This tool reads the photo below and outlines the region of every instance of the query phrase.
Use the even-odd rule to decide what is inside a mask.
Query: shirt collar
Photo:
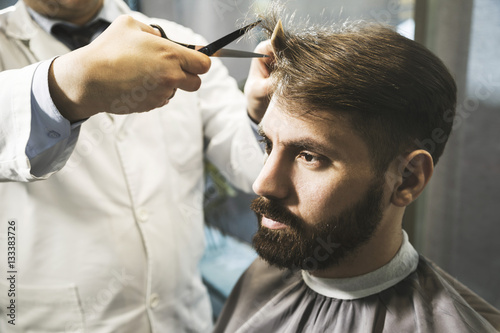
[[[122,12],[118,6],[116,1],[105,0],[101,9],[97,15],[90,21],[86,25],[90,24],[100,19],[101,19],[110,23],[114,21]],[[51,29],[54,25],[58,23],[62,23],[66,24],[70,26],[77,26],[73,24],[62,20],[54,19],[42,15],[30,8],[31,7],[26,6],[28,11],[30,15],[37,24],[45,31],[50,34]]]
[[[403,229],[403,242],[398,252],[390,262],[375,271],[359,276],[351,278],[332,279],[315,277],[311,275],[306,271],[302,271],[302,277],[307,286],[321,295],[333,298],[348,300],[357,299],[378,293],[395,285],[401,281],[416,270],[419,260],[419,256],[417,252],[409,242],[406,232]]]

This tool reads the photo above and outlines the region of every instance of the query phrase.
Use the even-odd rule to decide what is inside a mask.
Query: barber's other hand
[[[270,77],[270,65],[274,60],[274,56],[270,40],[262,42],[256,47],[255,52],[270,55],[266,58],[253,58],[250,69],[248,78],[245,85],[244,90],[247,101],[247,110],[250,117],[255,121],[260,122],[262,119],[269,104],[270,98],[272,94],[272,89]]]
[[[52,99],[63,116],[70,121],[82,120],[100,112],[123,114],[148,111],[166,104],[175,95],[175,90],[196,91],[202,85],[199,75],[208,72],[211,63],[210,58],[199,52],[185,48],[162,38],[157,30],[128,16],[121,16],[116,20],[91,44],[57,58],[53,62],[49,75],[49,87]]]

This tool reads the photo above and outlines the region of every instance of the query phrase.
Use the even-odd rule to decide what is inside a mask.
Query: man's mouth
[[[284,224],[273,220],[266,217],[262,215],[261,224],[261,225],[270,229],[272,229],[276,230],[281,229],[288,228],[288,226]]]

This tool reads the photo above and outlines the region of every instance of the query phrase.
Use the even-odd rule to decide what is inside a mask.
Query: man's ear
[[[391,198],[391,202],[398,207],[403,207],[407,206],[417,198],[421,194],[431,177],[434,169],[432,156],[426,150],[415,150],[410,153],[404,158],[399,160],[399,165],[398,170],[399,176],[399,180],[395,185],[394,191]]]

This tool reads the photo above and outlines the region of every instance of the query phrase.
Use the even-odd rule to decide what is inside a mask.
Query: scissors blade
[[[268,55],[257,53],[244,51],[227,49],[220,49],[210,56],[215,57],[223,57],[244,58],[253,58],[264,57],[268,57]]]
[[[225,46],[242,36],[249,30],[253,28],[259,24],[262,20],[259,20],[235,31],[209,44],[198,51],[210,56],[214,55],[214,54]]]

